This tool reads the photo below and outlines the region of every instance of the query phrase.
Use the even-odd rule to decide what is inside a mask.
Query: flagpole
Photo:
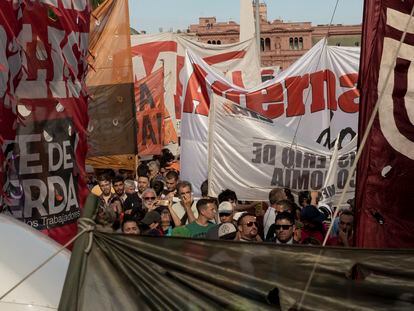
[[[260,32],[260,24],[259,5],[259,0],[255,0],[255,18],[256,42],[258,51],[259,61],[259,66],[261,66],[261,57]]]

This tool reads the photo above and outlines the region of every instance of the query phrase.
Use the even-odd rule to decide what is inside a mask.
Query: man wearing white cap
[[[233,204],[227,201],[223,201],[225,202],[220,203],[218,208],[218,212],[220,221],[220,223],[231,223],[233,222],[234,212],[234,208]]]

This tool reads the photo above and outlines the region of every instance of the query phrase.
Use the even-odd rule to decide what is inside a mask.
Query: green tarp
[[[240,242],[195,240],[176,238],[142,237],[106,233],[94,231],[92,248],[89,254],[84,252],[90,237],[85,233],[75,244],[60,304],[59,310],[257,310],[273,309],[292,310],[297,309],[316,259],[320,258],[302,306],[302,310],[414,310],[414,250],[380,250],[325,248],[302,246],[280,246],[273,244],[253,244]],[[94,212],[86,208],[84,217],[90,217]],[[94,205],[90,197],[87,205]]]

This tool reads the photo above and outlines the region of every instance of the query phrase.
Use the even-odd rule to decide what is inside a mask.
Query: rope
[[[334,9],[328,26],[327,33],[323,40],[324,40],[323,47],[321,52],[318,58],[318,62],[317,63],[316,68],[318,68],[322,57],[322,55],[325,51],[325,50],[328,45],[328,41],[329,33],[338,6],[339,0],[337,0]],[[296,142],[297,135],[301,122],[302,118],[302,114],[299,118],[298,124],[295,130],[295,131],[291,144],[289,148],[289,151],[293,149],[293,146]],[[304,102],[306,103],[308,100],[310,93],[308,91]],[[329,79],[327,79],[327,83],[328,83],[327,89],[329,90]],[[330,149],[330,140],[328,143],[328,149]],[[285,171],[286,167],[284,164],[283,171]],[[329,95],[328,93],[327,101],[329,101]],[[331,123],[331,120],[328,122]]]
[[[51,260],[59,254],[59,253],[76,240],[84,233],[89,232],[89,241],[87,249],[85,249],[85,252],[89,252],[92,245],[93,231],[95,227],[95,222],[88,218],[80,218],[78,222],[78,226],[81,231],[68,242],[48,258],[39,265],[33,270],[24,277],[16,284],[12,287],[0,297],[0,301],[14,290],[36,272],[44,266]]]
[[[347,181],[344,188],[340,198],[338,206],[342,204],[344,200],[346,192],[347,192],[353,175],[356,169],[357,164],[359,160],[366,143],[367,139],[372,127],[373,123],[382,101],[386,86],[388,85],[389,79],[393,70],[395,66],[390,66],[384,84],[382,88],[377,102],[372,112],[367,126],[362,139],[354,162],[351,168],[351,172],[348,176]],[[304,300],[309,288],[318,264],[320,260],[323,249],[322,249],[319,254],[316,260],[302,296],[298,306],[298,310],[300,310],[302,306]],[[411,22],[413,16],[414,10],[414,4],[413,6],[410,15],[401,38],[397,49],[395,53],[394,60],[394,64],[406,36],[408,28]],[[323,242],[322,246],[323,248],[326,244],[333,227],[333,221],[332,221],[329,227]],[[334,220],[338,216],[339,210],[337,207],[332,218]]]

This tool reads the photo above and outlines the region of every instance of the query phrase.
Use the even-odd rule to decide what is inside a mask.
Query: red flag
[[[363,28],[363,41],[361,53],[360,84],[361,96],[359,122],[359,137],[363,136],[366,130],[368,121],[377,102],[380,101],[380,106],[359,162],[357,174],[356,213],[357,226],[356,233],[356,244],[360,247],[393,248],[414,247],[414,214],[413,210],[414,194],[413,184],[414,178],[414,101],[413,94],[414,82],[412,78],[414,67],[414,18],[409,22],[414,0],[399,1],[383,0],[365,0]],[[399,50],[399,43],[406,28],[407,34]],[[381,100],[379,94],[385,89]],[[386,79],[390,71],[389,81]]]
[[[87,191],[84,174],[86,148],[87,100],[84,85],[88,44],[89,20],[89,7],[88,0],[78,0],[75,4],[68,0],[62,0],[56,3],[44,3],[40,1],[27,1],[21,2],[3,1],[0,17],[0,62],[3,69],[0,75],[0,106],[2,158],[2,206],[17,218],[64,244],[76,234],[76,222],[80,215],[80,210],[86,197]]]

